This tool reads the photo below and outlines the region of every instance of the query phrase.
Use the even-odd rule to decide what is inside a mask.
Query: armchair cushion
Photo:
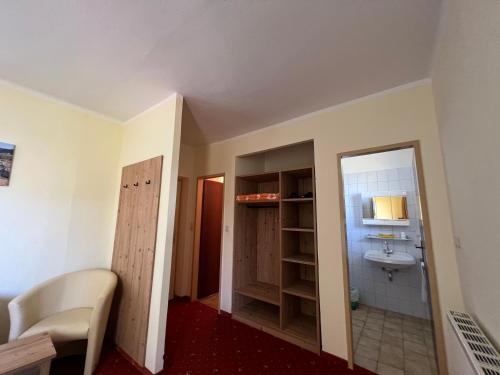
[[[22,334],[21,334],[19,338],[29,337],[44,332],[48,333],[54,343],[65,342],[70,341],[87,339],[91,315],[93,308],[77,308],[53,314],[41,320],[32,326]]]

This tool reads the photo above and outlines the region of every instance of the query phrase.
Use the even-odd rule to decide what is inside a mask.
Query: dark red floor
[[[294,375],[316,375],[351,374],[367,375],[372,373],[358,367],[354,372],[347,370],[342,362],[324,358],[233,320],[200,303],[174,302],[169,307],[167,330],[165,370],[161,373],[175,375],[205,375],[209,374],[226,375],[240,374],[245,375],[277,375],[281,374]],[[141,374],[115,350],[105,349],[95,375]],[[83,373],[83,358],[73,357],[54,361],[52,375],[70,374],[75,375]]]

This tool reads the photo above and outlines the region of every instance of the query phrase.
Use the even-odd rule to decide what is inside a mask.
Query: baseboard
[[[131,357],[124,351],[120,348],[117,346],[115,346],[116,349],[122,357],[126,360],[143,375],[155,375],[146,368],[140,365]]]

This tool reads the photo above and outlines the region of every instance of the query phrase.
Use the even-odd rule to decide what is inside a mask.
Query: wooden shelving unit
[[[321,347],[320,332],[316,234],[316,209],[313,167],[253,175],[240,176],[235,179],[236,194],[280,193],[281,197],[280,201],[266,202],[246,202],[237,201],[235,205],[234,264],[233,287],[234,306],[233,313],[234,318],[312,351],[319,353]]]

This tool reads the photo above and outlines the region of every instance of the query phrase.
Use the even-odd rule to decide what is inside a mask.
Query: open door
[[[197,194],[195,218],[193,259],[191,293],[191,299],[199,301],[219,311],[220,266],[221,260],[222,228],[223,220],[224,184],[224,174],[208,176],[199,177],[197,184]]]
[[[200,238],[200,251],[198,281],[198,293],[197,298],[200,299],[218,293],[219,289],[220,267],[221,241],[222,212],[223,202],[223,183],[211,180],[204,180],[201,229]]]

